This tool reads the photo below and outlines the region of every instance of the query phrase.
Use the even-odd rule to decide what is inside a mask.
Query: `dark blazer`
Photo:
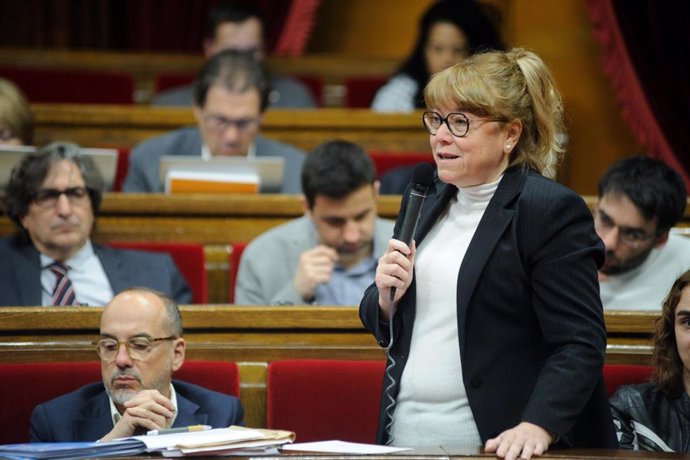
[[[171,257],[167,254],[119,249],[93,244],[95,254],[99,258],[115,295],[131,286],[141,286],[151,288],[165,293],[181,304],[191,303],[192,293]],[[21,236],[13,236],[0,239],[0,306],[41,306],[40,257],[38,252],[31,243],[26,243]]]
[[[617,447],[602,377],[606,343],[606,331],[598,289],[597,268],[604,260],[604,247],[594,230],[591,212],[577,194],[533,171],[517,167],[506,171],[480,222],[460,267],[457,290],[457,316],[463,379],[472,412],[483,442],[524,421],[536,424],[557,435],[561,446],[598,448]],[[391,353],[397,363],[392,372],[395,381],[399,382],[408,357],[415,316],[416,285],[414,281],[398,303],[394,324],[395,343]],[[415,239],[419,245],[457,192],[457,187],[437,181],[431,195],[425,199]],[[377,289],[374,283],[365,293],[360,308],[360,318],[382,346],[389,344],[388,325],[380,320]],[[385,442],[386,400],[383,394],[378,441]],[[398,236],[405,209],[405,199],[394,232]],[[393,397],[399,392],[396,385]]]
[[[37,406],[32,413],[30,425],[31,442],[83,442],[96,441],[111,431],[113,427],[108,396],[102,383],[95,383],[81,387],[75,391],[59,397]],[[178,413],[173,427],[179,427],[200,424],[209,425],[215,428],[220,428],[242,424],[243,416],[242,406],[236,397],[212,391],[190,383],[172,380],[177,395]]]

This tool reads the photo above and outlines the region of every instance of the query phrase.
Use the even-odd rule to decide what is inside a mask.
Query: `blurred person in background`
[[[0,145],[28,145],[32,144],[33,127],[33,118],[26,98],[18,87],[12,82],[8,80],[0,78]]]
[[[209,12],[206,24],[203,44],[204,54],[207,59],[223,50],[233,50],[247,52],[253,55],[257,61],[262,62],[266,57],[264,21],[259,10],[249,2],[244,1],[228,1],[221,4]],[[316,108],[316,103],[310,90],[301,81],[286,75],[271,73],[269,77],[271,90],[268,101],[270,107],[279,108]],[[188,85],[161,92],[155,98],[152,104],[158,106],[190,106],[193,102],[193,85]]]
[[[423,15],[419,24],[419,34],[412,52],[388,82],[378,90],[371,107],[373,111],[386,112],[410,112],[416,109],[424,108],[423,90],[431,75],[451,66],[470,55],[485,50],[500,50],[505,49],[500,37],[492,22],[482,9],[484,6],[478,4],[473,0],[437,0]]]

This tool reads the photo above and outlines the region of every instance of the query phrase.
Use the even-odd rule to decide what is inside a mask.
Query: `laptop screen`
[[[118,153],[116,149],[88,148],[80,148],[80,154],[91,157],[102,178],[104,185],[104,191],[111,191],[113,186],[114,181],[117,168]],[[21,161],[25,155],[36,151],[36,147],[30,146],[0,146],[0,190],[4,191],[11,177],[11,172]]]
[[[284,169],[284,157],[213,157],[209,159],[204,159],[198,156],[162,156],[160,160],[159,179],[164,191],[171,176],[203,179],[222,181],[224,179],[235,182],[251,181],[258,181],[260,191],[264,193],[279,193],[282,188]]]

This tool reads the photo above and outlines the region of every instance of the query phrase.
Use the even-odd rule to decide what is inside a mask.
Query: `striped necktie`
[[[53,305],[61,306],[76,305],[76,296],[71,281],[67,275],[68,268],[64,263],[56,262],[47,267],[56,275],[56,283],[52,297]]]

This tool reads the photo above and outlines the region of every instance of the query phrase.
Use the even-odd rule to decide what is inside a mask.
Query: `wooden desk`
[[[423,129],[420,111],[409,114],[390,114],[374,113],[367,109],[333,109],[287,110],[270,109],[266,112],[261,130],[262,135],[291,144],[308,151],[325,141],[337,138],[353,141],[372,151],[396,151],[425,152],[430,151],[428,135]],[[179,108],[135,106],[51,104],[32,104],[35,122],[34,143],[40,145],[56,140],[70,140],[83,146],[94,147],[105,146],[123,148],[130,148],[140,142],[185,126],[196,125],[191,108]]]
[[[198,360],[227,360],[237,362],[240,368],[241,398],[246,411],[247,426],[266,427],[265,391],[266,371],[269,362],[284,359],[322,359],[385,360],[385,353],[360,323],[357,307],[245,307],[216,305],[212,306],[181,306],[186,339],[188,343],[187,358]],[[89,307],[0,307],[0,362],[49,362],[98,360],[90,342],[98,335],[98,324],[101,308]],[[648,364],[651,353],[650,338],[656,313],[608,312],[606,317],[609,339],[607,350],[607,362]]]

